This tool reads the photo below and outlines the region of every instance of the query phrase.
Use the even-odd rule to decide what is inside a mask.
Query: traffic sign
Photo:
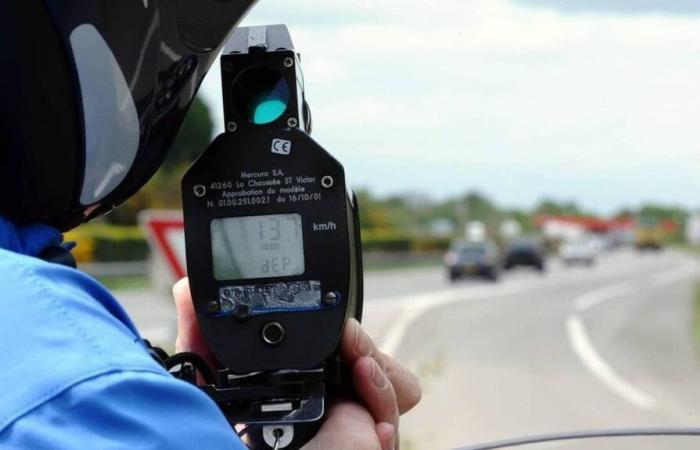
[[[186,275],[186,262],[185,249],[184,226],[182,211],[166,210],[144,210],[139,215],[139,221],[147,237],[153,255],[163,260],[169,268],[169,272],[178,280]]]

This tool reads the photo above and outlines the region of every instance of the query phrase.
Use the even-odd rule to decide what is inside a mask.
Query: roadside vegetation
[[[695,292],[694,306],[693,317],[693,328],[696,346],[697,346],[698,352],[700,352],[700,282],[696,285]]]
[[[129,290],[133,289],[136,290],[149,288],[151,284],[147,275],[138,275],[134,276],[107,276],[97,277],[97,280],[110,291],[125,290]]]

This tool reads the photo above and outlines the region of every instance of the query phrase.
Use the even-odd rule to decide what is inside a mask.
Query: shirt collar
[[[32,256],[38,256],[48,247],[60,245],[62,241],[62,234],[56,229],[47,225],[40,224],[22,225],[24,226],[17,225],[0,215],[0,248],[17,253]]]

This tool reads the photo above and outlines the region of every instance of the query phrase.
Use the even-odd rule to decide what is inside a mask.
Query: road
[[[554,262],[545,276],[525,269],[505,275],[499,283],[473,281],[451,285],[440,268],[371,273],[366,276],[365,325],[383,349],[414,370],[420,376],[425,393],[421,405],[402,419],[403,450],[444,449],[516,436],[582,429],[639,426],[694,426],[700,419],[700,359],[692,338],[692,304],[700,267],[693,257],[669,249],[661,253],[641,255],[631,251],[621,251],[603,256],[594,268],[564,268]],[[126,291],[121,297],[145,334],[165,341],[172,340],[173,320],[169,301],[157,295]],[[665,448],[656,442],[648,448]],[[699,448],[698,441],[687,448]],[[647,448],[636,442],[633,448]]]
[[[414,304],[398,316],[401,339],[391,336],[393,328],[384,326],[391,352],[420,375],[425,390],[423,403],[402,422],[404,449],[441,449],[516,436],[582,429],[636,426],[697,425],[700,413],[700,367],[691,329],[693,295],[697,269],[694,259],[670,251],[654,256],[623,252],[605,257],[593,270],[555,267],[545,276],[525,272],[517,273],[497,285],[467,285],[438,289],[430,294],[402,300]],[[434,285],[445,285],[441,273],[435,273]],[[401,324],[402,316],[412,320]]]

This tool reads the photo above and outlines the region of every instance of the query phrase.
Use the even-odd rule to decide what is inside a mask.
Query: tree
[[[535,226],[533,222],[533,217],[531,213],[525,210],[516,208],[508,209],[504,213],[506,217],[517,222],[521,227],[522,232],[526,234],[532,233],[535,229]]]
[[[163,163],[162,170],[168,172],[174,170],[181,170],[184,166],[189,166],[208,145],[211,141],[214,127],[209,109],[205,102],[199,97],[196,97],[177,136],[176,140]]]
[[[213,132],[213,123],[208,107],[200,98],[196,97],[172,147],[169,151],[161,167],[151,180],[136,194],[122,205],[106,216],[106,220],[111,223],[128,225],[136,223],[138,213],[144,209],[181,209],[180,183],[181,178],[187,168],[206,147],[210,143]]]
[[[362,229],[384,229],[389,228],[389,223],[387,217],[386,210],[380,201],[376,200],[368,190],[362,189],[356,191],[357,201],[358,201],[360,225]]]
[[[554,215],[581,216],[587,215],[574,201],[565,202],[561,202],[551,199],[544,199],[535,207],[535,214]]]
[[[686,221],[689,214],[688,211],[681,207],[657,204],[646,204],[641,206],[638,212],[638,216],[641,217],[656,220],[672,220],[678,224],[682,224]]]

